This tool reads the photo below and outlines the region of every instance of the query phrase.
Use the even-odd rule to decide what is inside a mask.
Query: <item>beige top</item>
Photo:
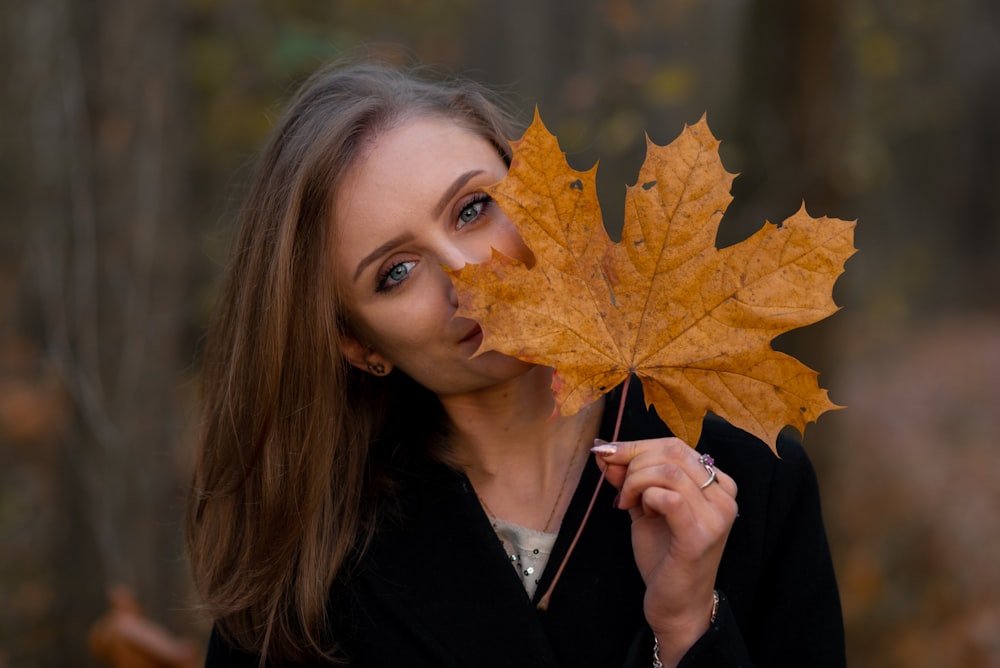
[[[557,537],[557,533],[549,533],[535,530],[497,518],[491,518],[492,524],[496,533],[501,540],[511,562],[521,579],[529,599],[534,597],[538,582],[547,564]]]

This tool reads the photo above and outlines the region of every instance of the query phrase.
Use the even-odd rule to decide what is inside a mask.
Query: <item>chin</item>
[[[503,380],[508,380],[512,379],[536,369],[540,368],[533,364],[495,351],[491,351],[474,358],[473,361],[482,365],[479,368],[490,371],[490,375],[498,375]]]

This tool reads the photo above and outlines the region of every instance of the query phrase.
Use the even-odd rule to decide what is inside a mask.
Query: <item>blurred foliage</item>
[[[1000,7],[994,0],[573,0],[337,0],[329,3],[291,0],[13,0],[0,7],[0,119],[0,212],[0,601],[0,667],[86,665],[85,632],[107,607],[106,590],[121,581],[132,587],[153,618],[183,635],[205,634],[183,568],[178,526],[191,433],[192,374],[249,164],[295,84],[329,59],[365,54],[392,61],[438,63],[499,88],[526,123],[536,103],[577,169],[600,161],[597,185],[610,229],[621,224],[625,184],[635,178],[648,137],[663,145],[707,112],[727,169],[740,173],[720,237],[725,244],[796,210],[804,197],[811,214],[859,219],[858,247],[835,294],[846,311],[787,345],[820,370],[834,400],[849,406],[806,434],[823,483],[833,548],[843,584],[852,666],[998,666],[995,492],[1000,486],[994,414],[1000,273]]]
[[[996,315],[951,317],[918,325],[904,340],[882,339],[855,356],[847,356],[838,375],[840,389],[852,405],[829,424],[843,444],[824,469],[826,513],[835,551],[854,665],[894,667],[929,666],[1000,666],[1000,572],[995,565],[1000,554],[1000,532],[996,531],[995,509],[1000,506],[1000,473],[996,453],[996,438],[1000,431],[1000,414],[991,408],[1000,402],[1000,319]]]

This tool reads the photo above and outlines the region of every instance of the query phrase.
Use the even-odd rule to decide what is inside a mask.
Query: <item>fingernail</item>
[[[613,507],[620,510],[621,508],[621,493],[619,492],[615,497],[613,501]]]
[[[591,452],[600,455],[607,456],[615,454],[617,451],[617,445],[608,442],[601,439],[594,439],[594,445],[591,449]]]

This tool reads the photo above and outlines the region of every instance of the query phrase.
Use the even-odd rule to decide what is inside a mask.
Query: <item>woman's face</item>
[[[524,261],[530,255],[516,230],[483,189],[504,177],[507,168],[489,141],[448,119],[417,116],[377,136],[345,176],[335,201],[335,280],[339,281],[353,332],[345,341],[345,352],[352,363],[362,369],[374,360],[390,362],[439,396],[472,392],[515,377],[531,367],[524,362],[492,352],[470,359],[481,343],[482,333],[475,321],[453,317],[457,307],[456,292],[442,267],[455,268],[489,259],[492,248]]]

